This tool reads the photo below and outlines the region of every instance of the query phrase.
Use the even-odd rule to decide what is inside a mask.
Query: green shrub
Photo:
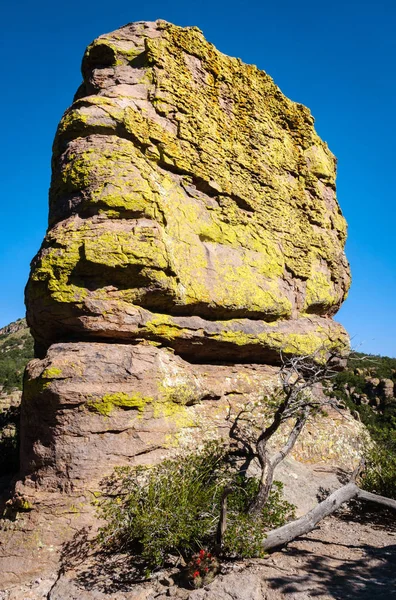
[[[283,499],[283,486],[281,482],[275,481],[266,504],[261,514],[252,516],[245,511],[257,494],[259,486],[259,480],[255,478],[247,478],[237,477],[234,486],[234,491],[229,497],[229,505],[227,523],[227,527],[224,538],[224,550],[228,555],[245,558],[252,557],[263,557],[262,543],[266,531],[282,526],[288,521],[295,518],[295,506]]]
[[[225,462],[226,451],[221,444],[209,443],[199,452],[179,456],[150,468],[138,467],[116,469],[109,486],[115,496],[100,503],[100,513],[107,521],[107,525],[101,530],[100,539],[106,546],[117,549],[128,547],[138,552],[150,566],[162,565],[168,553],[180,553],[187,556],[212,540],[217,526],[219,500],[223,487],[230,480],[230,468]]]
[[[218,442],[210,442],[194,453],[184,454],[152,467],[126,467],[117,469],[107,485],[107,495],[99,503],[99,513],[107,522],[100,532],[99,541],[110,551],[121,551],[128,550],[140,556],[150,568],[163,565],[168,554],[182,555],[186,560],[202,548],[214,549],[222,492],[227,485],[234,489],[228,499],[229,513],[224,552],[233,556],[262,556],[261,544],[266,530],[284,523],[287,517],[291,516],[293,507],[282,500],[281,484],[275,486],[267,506],[259,517],[252,517],[246,514],[246,510],[258,488],[258,480],[238,475],[237,465],[230,460],[229,451],[225,445]]]
[[[19,464],[19,423],[20,411],[19,407],[10,407],[5,410],[0,410],[0,477],[5,475],[14,473],[18,470]]]
[[[377,442],[366,452],[366,466],[362,476],[361,487],[366,490],[377,494],[391,498],[396,499],[396,436],[394,431],[392,436],[386,438],[377,436]]]

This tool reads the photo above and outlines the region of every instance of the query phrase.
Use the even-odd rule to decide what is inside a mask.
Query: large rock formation
[[[21,476],[12,507],[31,509],[29,528],[41,528],[39,537],[22,543],[27,529],[13,530],[14,545],[20,541],[30,555],[40,542],[42,566],[55,560],[51,550],[84,523],[87,502],[95,496],[101,478],[119,464],[159,460],[179,443],[194,444],[199,437],[227,429],[227,403],[262,397],[264,387],[275,374],[280,355],[305,354],[345,348],[348,335],[331,319],[348,292],[349,268],[343,252],[346,226],[335,197],[335,158],[316,134],[309,109],[286,98],[266,73],[218,52],[196,28],[181,28],[161,21],[131,24],[99,38],[88,47],[82,65],[84,80],[58,128],[54,145],[48,233],[33,263],[26,294],[28,321],[36,342],[37,357],[28,365],[22,408]],[[21,570],[9,552],[1,567],[11,581],[17,582]],[[35,570],[25,559],[25,575]]]
[[[347,293],[350,272],[343,252],[346,227],[335,197],[335,158],[316,134],[310,110],[287,99],[266,73],[218,52],[196,28],[182,28],[160,21],[132,24],[98,39],[87,48],[82,67],[84,81],[58,127],[54,148],[48,234],[33,264],[27,292],[28,319],[42,356],[53,342],[81,340],[134,342],[144,339],[174,348],[177,353],[192,360],[276,361],[280,348],[287,353],[308,353],[323,345],[335,346],[343,342],[344,332],[331,319]]]

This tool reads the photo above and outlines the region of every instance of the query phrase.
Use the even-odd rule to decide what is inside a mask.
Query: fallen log
[[[359,488],[353,480],[331,494],[323,501],[302,517],[283,526],[269,532],[263,543],[264,550],[269,551],[280,548],[300,536],[308,533],[313,530],[322,519],[332,514],[343,504],[355,498],[359,500],[374,502],[382,505],[388,508],[396,510],[396,500],[388,498],[365,491]]]

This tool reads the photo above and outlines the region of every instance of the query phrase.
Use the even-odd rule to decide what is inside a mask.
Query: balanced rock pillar
[[[344,252],[346,225],[335,194],[336,159],[316,133],[309,109],[286,98],[264,71],[218,52],[195,27],[180,28],[164,21],[133,23],[95,40],[87,49],[82,64],[83,82],[59,125],[54,143],[48,231],[33,264],[26,291],[27,319],[36,342],[36,358],[28,365],[22,407],[21,493],[33,509],[44,502],[50,513],[48,498],[79,498],[79,508],[93,498],[103,478],[117,465],[155,462],[180,445],[193,445],[207,433],[226,430],[226,409],[229,398],[258,399],[283,356],[342,350],[348,346],[348,335],[332,318],[346,296],[351,278]]]

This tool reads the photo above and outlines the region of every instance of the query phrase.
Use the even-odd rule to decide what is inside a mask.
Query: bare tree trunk
[[[261,512],[267,501],[273,484],[274,474],[276,468],[292,450],[306,422],[310,412],[309,407],[305,407],[302,415],[296,420],[295,424],[290,433],[287,441],[283,448],[272,457],[270,457],[266,448],[267,442],[274,432],[270,433],[269,437],[258,441],[257,446],[258,456],[261,468],[261,476],[259,489],[256,497],[249,507],[248,512],[254,514]]]
[[[261,468],[261,474],[259,488],[256,496],[249,506],[248,511],[249,513],[254,514],[259,513],[264,506],[268,498],[272,486],[274,475],[274,470],[267,450],[265,447],[259,449],[258,455]]]
[[[273,531],[269,532],[263,543],[264,550],[272,550],[283,546],[296,538],[313,530],[319,521],[333,513],[344,503],[354,498],[367,501],[375,502],[392,509],[396,510],[396,500],[394,500],[362,490],[352,481],[334,492],[327,498],[304,516]]]
[[[227,525],[227,499],[228,495],[232,492],[232,487],[226,487],[223,492],[221,499],[219,524],[218,524],[216,538],[216,550],[220,552],[223,542],[223,540]]]

